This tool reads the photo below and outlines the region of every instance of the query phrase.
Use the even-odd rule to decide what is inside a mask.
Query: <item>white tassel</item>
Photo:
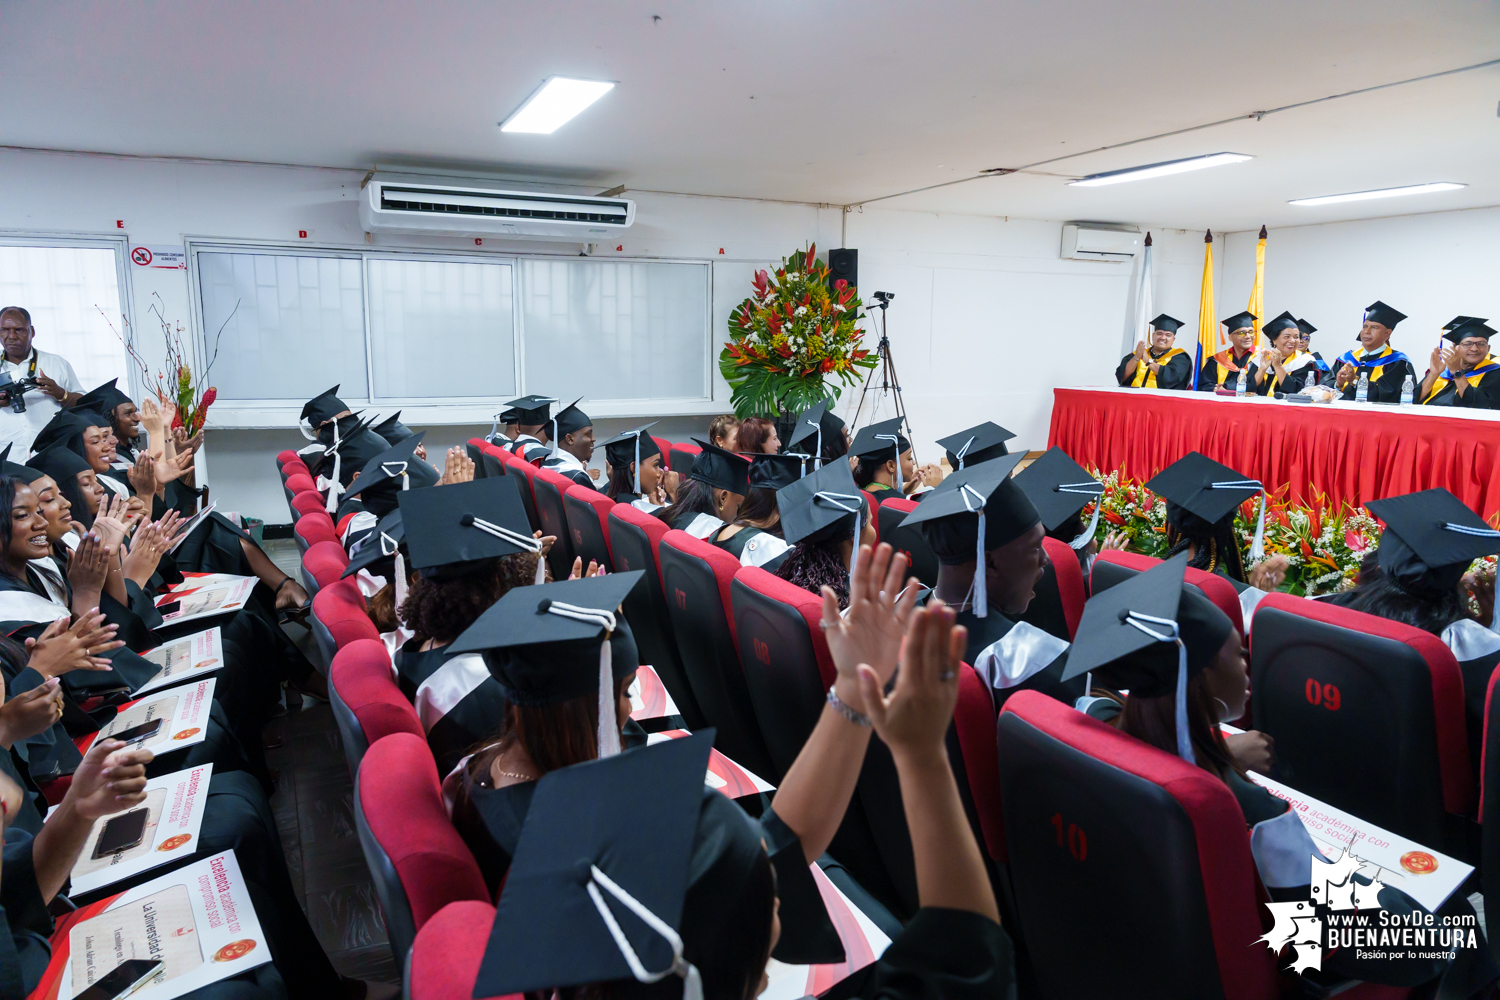
[[[640,466],[640,445],[641,433],[636,433],[634,440],[634,474],[633,491],[638,497],[641,493]]]
[[[610,640],[610,633],[606,633],[604,640],[601,645],[599,663],[598,720],[597,745],[600,760],[621,753],[619,729],[616,713],[616,703],[612,673],[612,646]]]
[[[897,450],[896,460],[896,481],[895,488],[898,495],[904,494],[904,485],[901,467],[901,459],[899,447],[899,435],[892,434],[888,435],[884,434],[878,434],[874,436],[876,440],[883,440],[890,441],[893,447]]]
[[[398,620],[404,625],[405,623],[400,610],[405,604],[408,590],[407,576],[402,555],[398,548],[394,557],[394,572],[395,606]]]
[[[955,454],[958,464],[958,471],[964,470],[965,457],[967,452],[977,437],[972,435]]]
[[[1262,482],[1255,480],[1212,482],[1209,489],[1240,489],[1253,488],[1260,491],[1259,515],[1249,554],[1249,560],[1252,565],[1261,561],[1265,555],[1263,545],[1266,510],[1268,503]]]
[[[541,585],[545,583],[546,577],[546,561],[544,556],[538,550],[537,557],[537,561],[534,580],[534,585]]]
[[[1174,620],[1161,618],[1131,611],[1123,621],[1161,642],[1175,642],[1178,647],[1178,664],[1175,697],[1175,726],[1178,755],[1189,764],[1197,764],[1191,740],[1187,717],[1187,650],[1181,638],[1178,623]],[[1162,634],[1142,623],[1149,622],[1168,627],[1168,634]]]
[[[972,613],[979,618],[987,618],[987,594],[986,537],[987,525],[985,509],[987,499],[971,486],[966,483],[960,487],[960,494],[965,504],[967,511],[977,513],[978,517],[976,548],[976,565],[971,589],[973,594]]]
[[[338,504],[338,499],[342,489],[341,484],[341,454],[338,449],[341,443],[341,437],[337,421],[334,421],[334,441],[331,449],[325,451],[325,455],[331,451],[334,459],[326,504],[326,510],[331,515],[337,512]]]
[[[684,979],[683,1000],[703,1000],[703,990],[700,972],[683,957],[683,941],[677,932],[611,879],[595,865],[590,864],[591,879],[586,887],[589,895],[636,980],[643,983],[655,983],[674,973]],[[655,973],[646,970],[599,890],[600,885],[670,944],[673,954],[673,963],[668,969]]]
[[[1095,508],[1090,523],[1084,531],[1068,544],[1075,550],[1085,548],[1095,535],[1102,507],[1103,486],[1094,479],[1085,483],[1071,484],[1060,484],[1053,489],[1057,492],[1086,495],[1095,497]]]

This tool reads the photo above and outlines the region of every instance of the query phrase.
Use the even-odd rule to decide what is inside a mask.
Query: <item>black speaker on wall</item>
[[[858,249],[829,249],[828,254],[829,276],[830,286],[841,279],[845,280],[849,286],[857,286]]]

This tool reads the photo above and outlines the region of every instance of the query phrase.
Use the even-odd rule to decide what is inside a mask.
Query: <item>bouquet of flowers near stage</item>
[[[735,415],[772,417],[816,405],[830,395],[824,379],[832,377],[847,385],[855,383],[878,359],[861,347],[862,331],[857,325],[862,305],[855,288],[842,279],[830,284],[828,266],[816,259],[816,245],[788,256],[773,275],[764,270],[756,271],[751,295],[732,311],[728,322],[730,339],[719,355],[720,371],[731,387]]]

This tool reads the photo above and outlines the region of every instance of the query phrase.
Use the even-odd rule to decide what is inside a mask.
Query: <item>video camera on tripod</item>
[[[31,390],[40,388],[40,384],[36,377],[25,377],[16,381],[10,372],[0,372],[0,395],[15,413],[24,413],[27,409],[24,394]]]

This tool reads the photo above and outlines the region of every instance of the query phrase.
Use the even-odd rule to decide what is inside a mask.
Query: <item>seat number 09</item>
[[[1339,689],[1335,684],[1322,684],[1311,678],[1306,681],[1305,688],[1305,696],[1307,701],[1314,706],[1320,705],[1329,711],[1338,711],[1341,706],[1341,697]]]

